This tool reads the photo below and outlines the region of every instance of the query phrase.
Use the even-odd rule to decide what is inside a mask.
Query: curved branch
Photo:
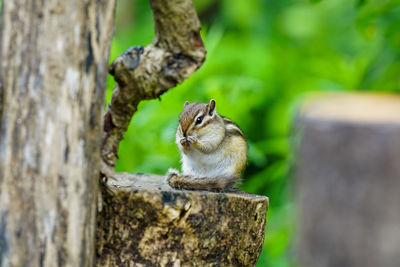
[[[200,23],[193,5],[192,0],[150,0],[152,10],[154,18],[156,36],[151,44],[145,47],[133,47],[129,49],[115,60],[110,67],[110,73],[118,83],[114,90],[109,108],[104,117],[104,133],[102,151],[103,166],[101,171],[108,177],[112,176],[117,157],[117,153],[119,144],[140,101],[146,99],[152,99],[160,97],[166,91],[187,79],[193,72],[201,66],[205,59],[206,51],[200,36]]]

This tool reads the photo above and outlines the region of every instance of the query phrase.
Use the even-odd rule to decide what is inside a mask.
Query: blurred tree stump
[[[112,194],[104,194],[105,202],[102,212],[97,215],[97,266],[254,266],[262,249],[268,204],[268,198],[264,196],[253,195],[237,190],[227,193],[216,193],[200,191],[182,191],[171,189],[165,182],[165,177],[157,175],[137,175],[122,173],[115,174],[116,180],[109,179],[108,187],[112,190]]]
[[[399,266],[400,260],[400,103],[400,97],[395,95],[341,94],[331,94],[317,97],[306,105],[302,112],[300,126],[302,137],[298,158],[297,180],[300,205],[300,239],[299,246],[300,266],[314,267],[337,266],[345,267],[350,266]]]

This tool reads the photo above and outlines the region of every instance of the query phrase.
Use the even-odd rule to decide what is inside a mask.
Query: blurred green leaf
[[[356,0],[356,7],[360,8],[360,7],[364,6],[367,2],[367,0]]]

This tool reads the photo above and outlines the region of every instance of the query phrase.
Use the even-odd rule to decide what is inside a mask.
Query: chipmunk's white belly
[[[182,171],[184,175],[189,175],[195,178],[204,178],[202,177],[215,178],[232,177],[234,174],[234,156],[224,156],[223,154],[216,152],[205,154],[195,150],[188,152],[188,154],[182,154]]]

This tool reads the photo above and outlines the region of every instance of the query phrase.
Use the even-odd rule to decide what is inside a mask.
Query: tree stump
[[[345,267],[350,266],[399,266],[400,260],[400,103],[400,97],[395,95],[365,94],[330,94],[317,97],[302,110],[300,128],[303,135],[298,155],[297,186],[300,203],[300,232],[299,252],[300,266],[314,267],[337,266]]]
[[[165,177],[157,175],[136,175],[124,173],[118,173],[115,180],[109,180],[108,188],[112,190],[112,194],[105,194],[103,210],[98,214],[97,241],[97,266],[254,266],[262,249],[268,204],[268,198],[264,196],[252,195],[236,189],[226,193],[217,193],[201,191],[181,191],[170,188],[165,182]]]

